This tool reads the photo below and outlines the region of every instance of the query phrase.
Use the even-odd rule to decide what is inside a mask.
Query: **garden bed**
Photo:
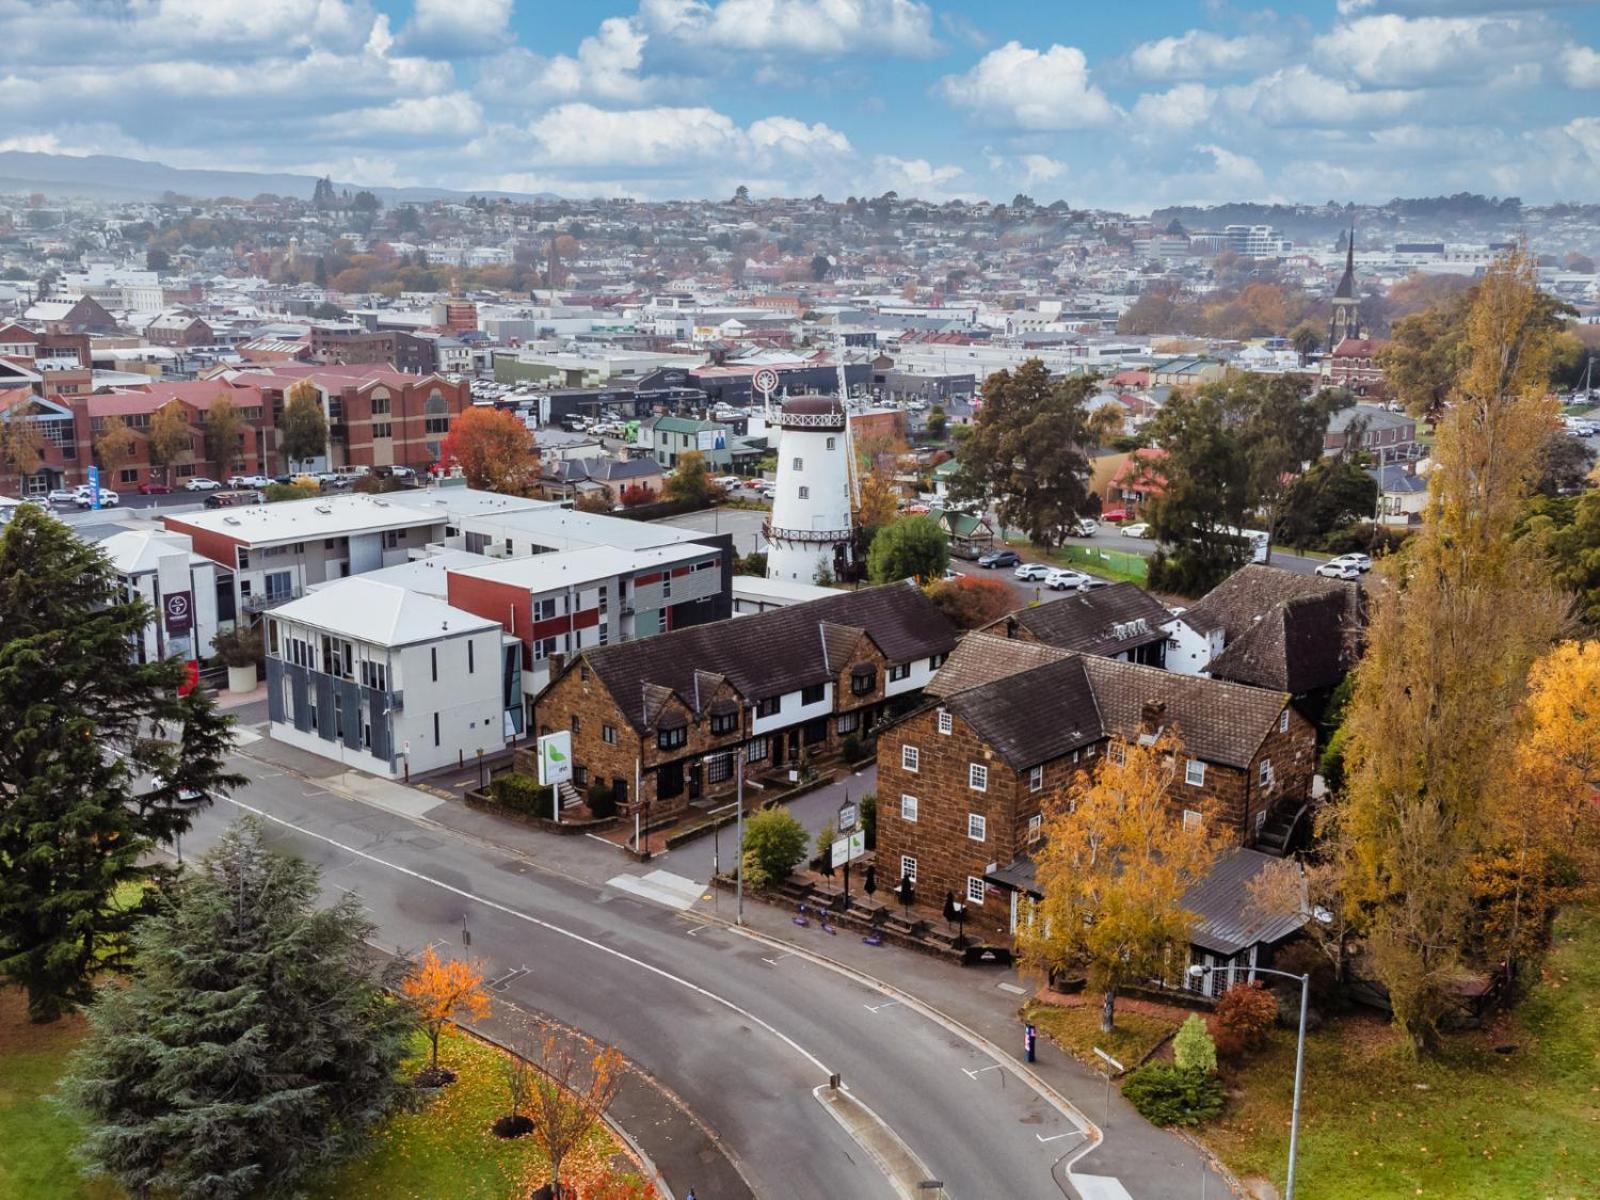
[[[1097,1046],[1130,1070],[1143,1064],[1177,1031],[1180,1022],[1172,1017],[1139,1010],[1120,1000],[1116,1008],[1113,1031],[1107,1034],[1100,1029],[1101,1008],[1099,994],[1089,993],[1079,1002],[1062,1004],[1035,1002],[1026,1005],[1021,1012],[1023,1020],[1032,1023],[1056,1044],[1086,1064],[1103,1071],[1107,1065],[1092,1052]]]

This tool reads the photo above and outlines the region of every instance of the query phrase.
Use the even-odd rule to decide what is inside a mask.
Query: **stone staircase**
[[[1288,853],[1302,821],[1310,818],[1310,805],[1305,805],[1295,808],[1279,807],[1270,814],[1258,833],[1255,842],[1255,848],[1265,853],[1281,857]]]
[[[568,781],[562,781],[556,785],[557,795],[561,811],[564,813],[584,804],[584,799],[572,782]]]

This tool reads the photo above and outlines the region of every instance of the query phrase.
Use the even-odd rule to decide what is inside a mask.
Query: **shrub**
[[[263,649],[261,634],[258,629],[247,626],[236,626],[233,630],[217,634],[213,640],[215,651],[224,664],[231,668],[241,668],[255,666],[262,657]]]
[[[867,850],[875,850],[876,844],[877,800],[875,792],[868,792],[862,796],[860,803],[860,821],[864,836],[864,843]]]
[[[1216,1047],[1207,1029],[1205,1021],[1199,1014],[1191,1013],[1184,1022],[1173,1041],[1175,1063],[1182,1070],[1197,1070],[1208,1074],[1215,1072],[1217,1065],[1217,1054]]]
[[[297,500],[315,497],[321,494],[321,488],[314,483],[295,482],[286,484],[276,483],[269,484],[264,490],[263,499],[268,503]]]
[[[735,574],[765,577],[767,569],[767,554],[758,552],[752,552],[739,557],[735,562]]]
[[[1217,1049],[1224,1057],[1235,1058],[1260,1046],[1276,1020],[1278,1008],[1275,997],[1260,982],[1232,988],[1222,997],[1208,1023]]]
[[[748,879],[752,860],[767,884],[752,884],[759,887],[783,881],[805,857],[808,846],[808,837],[801,823],[784,809],[769,809],[756,814],[746,821],[743,847]]]
[[[514,773],[497,776],[491,783],[490,792],[495,802],[508,809],[531,816],[548,819],[554,817],[554,792],[552,788],[543,787],[530,777]]]
[[[607,818],[615,815],[617,808],[615,793],[613,788],[602,783],[596,782],[590,785],[587,792],[587,805],[595,818]]]
[[[1163,1063],[1152,1063],[1130,1072],[1123,1084],[1123,1094],[1146,1119],[1157,1125],[1193,1125],[1218,1115],[1223,1107],[1224,1093],[1222,1082],[1213,1074],[1197,1070],[1189,1070]]]
[[[862,745],[859,737],[854,733],[844,736],[841,745],[841,754],[845,761],[853,762],[859,759],[862,753]]]

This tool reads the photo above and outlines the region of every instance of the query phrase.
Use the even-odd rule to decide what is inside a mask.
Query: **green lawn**
[[[383,1126],[366,1154],[332,1173],[306,1193],[311,1200],[513,1200],[547,1180],[544,1157],[534,1136],[508,1141],[493,1137],[488,1126],[507,1110],[496,1049],[460,1034],[447,1033],[441,1048],[441,1061],[461,1074],[456,1083],[438,1092],[425,1108],[394,1117]],[[85,1180],[70,1159],[78,1130],[46,1099],[85,1028],[80,1017],[41,1027],[27,1025],[19,992],[0,991],[0,1198],[22,1200],[121,1200],[123,1193],[108,1182]],[[603,1127],[580,1155],[568,1160],[564,1178],[583,1163],[607,1160],[618,1147]],[[408,1071],[424,1062],[425,1042],[419,1034],[417,1056]]]
[[[1572,911],[1557,920],[1554,950],[1530,996],[1490,1031],[1454,1035],[1440,1059],[1411,1062],[1388,1025],[1368,1015],[1338,1021],[1309,1038],[1297,1185],[1306,1196],[1384,1198],[1471,1197],[1475,1200],[1562,1200],[1600,1195],[1600,912]],[[1238,1174],[1266,1176],[1283,1187],[1293,1074],[1294,1036],[1277,1030],[1270,1048],[1241,1070],[1227,1073],[1231,1097],[1223,1116],[1198,1132]],[[1507,1044],[1516,1048],[1509,1056],[1495,1052]]]
[[[1165,1039],[1176,1032],[1179,1022],[1121,1007],[1116,1011],[1113,1030],[1110,1034],[1100,1031],[1100,1008],[1098,996],[1094,996],[1091,1003],[1069,1006],[1034,1003],[1023,1008],[1023,1020],[1034,1023],[1041,1033],[1086,1063],[1098,1069],[1104,1069],[1104,1063],[1092,1052],[1097,1046],[1130,1070]]]

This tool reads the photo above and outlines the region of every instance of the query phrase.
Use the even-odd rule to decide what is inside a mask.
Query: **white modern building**
[[[351,578],[274,609],[265,621],[270,737],[389,779],[426,772],[500,751],[521,730],[520,649],[496,621],[457,609],[433,597],[366,578]]]
[[[98,548],[107,556],[127,596],[141,598],[153,609],[153,617],[132,649],[135,661],[146,662],[165,657],[205,658],[213,654],[213,639],[220,630],[231,627],[234,619],[232,572],[193,550],[189,537],[167,531],[127,530],[99,541]]]
[[[776,492],[767,529],[767,578],[809,584],[825,577],[839,577],[851,563],[854,538],[847,415],[837,396],[804,396],[785,400],[777,419],[779,431]]]

